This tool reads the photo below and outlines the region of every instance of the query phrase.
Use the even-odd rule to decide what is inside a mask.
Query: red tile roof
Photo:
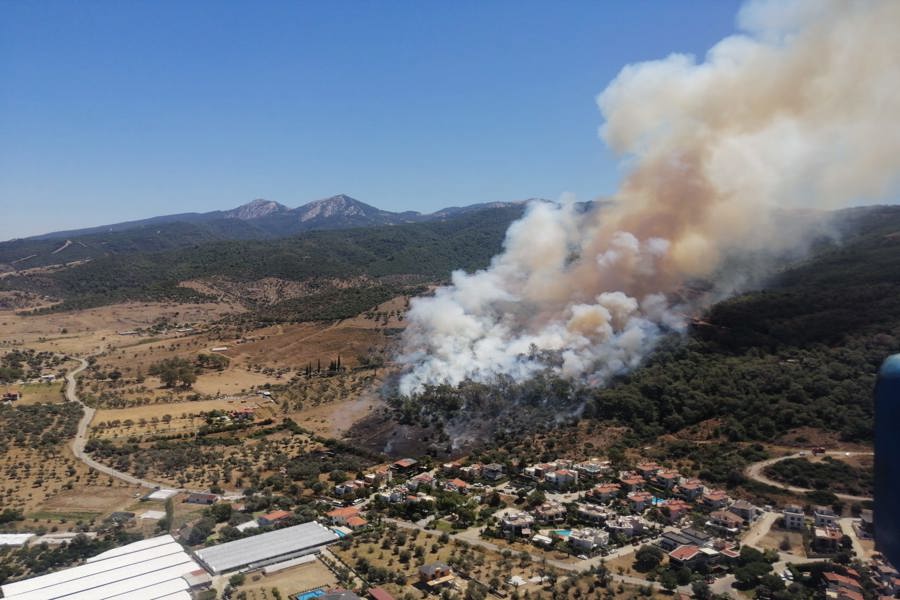
[[[291,512],[283,510],[278,510],[263,515],[259,518],[269,521],[275,521],[286,518],[292,516]]]
[[[386,591],[379,587],[369,588],[368,593],[372,600],[394,600],[393,596],[392,596]]]
[[[358,507],[352,506],[348,507],[338,508],[326,513],[327,516],[334,518],[349,518],[354,516],[358,516],[360,511]]]
[[[669,553],[670,557],[680,561],[688,561],[697,555],[701,551],[696,545],[683,545]]]

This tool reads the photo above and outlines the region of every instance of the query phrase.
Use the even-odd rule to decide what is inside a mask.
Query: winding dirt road
[[[85,453],[85,448],[88,438],[88,427],[95,414],[95,409],[84,404],[77,395],[76,376],[88,367],[88,361],[82,358],[70,357],[80,362],[79,366],[65,374],[66,381],[65,396],[68,401],[80,404],[83,410],[83,415],[79,423],[76,435],[71,446],[74,456],[90,468],[130,484],[152,489],[162,488],[171,489],[189,493],[203,493],[209,490],[198,490],[183,488],[178,488],[157,482],[138,478],[96,461]],[[224,495],[236,495],[240,492],[226,491]]]
[[[790,485],[769,478],[764,475],[764,470],[768,467],[779,462],[789,459],[796,458],[804,458],[810,455],[806,452],[799,452],[794,454],[769,459],[751,464],[746,468],[744,473],[747,477],[755,480],[761,483],[797,494],[804,494],[815,490]],[[871,497],[850,495],[848,494],[834,493],[839,499],[848,502],[861,502],[873,500]],[[847,456],[872,456],[874,452],[849,452],[831,451],[824,454],[836,457]]]

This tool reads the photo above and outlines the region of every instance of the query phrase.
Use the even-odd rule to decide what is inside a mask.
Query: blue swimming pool
[[[314,590],[300,594],[294,596],[294,600],[311,600],[325,594],[325,588],[320,588],[315,590]]]
[[[551,531],[551,534],[556,535],[560,537],[569,537],[571,534],[571,530],[565,529],[561,529],[559,530],[555,530]]]

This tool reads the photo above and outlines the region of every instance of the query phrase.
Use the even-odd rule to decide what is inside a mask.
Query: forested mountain
[[[332,278],[364,278],[363,287],[386,286],[385,294],[404,286],[446,280],[453,269],[474,269],[485,266],[500,249],[504,234],[510,223],[522,214],[523,206],[516,205],[464,213],[443,220],[400,225],[310,232],[294,237],[271,240],[217,241],[198,240],[189,247],[155,252],[131,252],[100,257],[86,263],[50,272],[14,274],[0,280],[0,289],[30,291],[65,300],[59,309],[102,305],[128,299],[195,298],[198,292],[178,286],[181,281],[221,276],[236,281],[253,281],[266,277],[295,281],[314,281]]]
[[[23,239],[0,242],[0,272],[21,270],[52,265],[56,265],[128,252],[150,252],[187,247],[210,241],[221,240],[273,239],[291,236],[310,231],[438,221],[485,209],[514,207],[522,204],[500,202],[448,208],[427,215],[413,211],[398,213],[382,210],[345,195],[341,194],[308,203],[293,209],[273,201],[258,199],[230,210],[169,215],[84,229],[55,232]]]

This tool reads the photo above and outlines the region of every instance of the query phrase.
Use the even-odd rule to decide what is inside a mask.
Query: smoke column
[[[777,208],[832,208],[885,197],[897,189],[900,158],[900,4],[897,0],[773,0],[747,3],[738,16],[739,33],[722,40],[700,62],[678,53],[661,60],[626,66],[597,98],[604,120],[600,137],[624,159],[627,173],[616,195],[586,215],[571,202],[533,204],[507,232],[503,250],[485,271],[453,273],[451,285],[412,301],[401,361],[407,368],[399,389],[404,395],[419,391],[427,384],[488,381],[500,374],[521,380],[547,368],[563,376],[599,382],[638,365],[663,332],[683,330],[687,314],[698,308],[676,293],[691,278],[715,279],[723,258],[794,243],[779,234]]]

